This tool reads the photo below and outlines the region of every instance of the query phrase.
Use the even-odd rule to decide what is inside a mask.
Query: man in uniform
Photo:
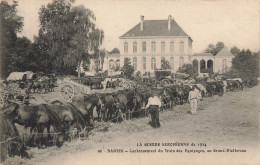
[[[197,91],[195,86],[193,86],[191,91],[189,93],[189,99],[188,97],[191,107],[191,114],[197,114],[197,106],[199,95],[198,91]]]
[[[155,95],[156,96],[150,97],[148,100],[148,104],[147,102],[146,108],[150,108],[149,109],[151,116],[151,120],[152,120],[151,122],[152,126],[156,128],[157,127],[159,128],[160,127],[159,116],[159,109],[161,106],[161,102],[159,98]]]

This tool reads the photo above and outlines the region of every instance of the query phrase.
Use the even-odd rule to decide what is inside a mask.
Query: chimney
[[[141,15],[140,20],[140,30],[143,31],[143,26],[144,20],[144,16]]]
[[[172,29],[171,28],[171,22],[172,16],[170,14],[168,17],[168,30]]]

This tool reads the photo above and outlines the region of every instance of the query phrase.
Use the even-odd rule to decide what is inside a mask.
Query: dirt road
[[[160,113],[161,124],[161,128],[155,129],[148,125],[149,118],[144,118],[125,122],[120,124],[106,123],[97,123],[101,126],[93,131],[88,140],[83,141],[79,140],[67,143],[61,148],[51,147],[41,150],[35,148],[30,150],[30,152],[34,158],[24,162],[28,164],[107,164],[179,164],[255,164],[260,163],[259,156],[258,158],[260,148],[259,141],[260,137],[259,130],[260,113],[259,109],[260,97],[260,86],[252,88],[247,88],[243,91],[230,93],[227,93],[221,97],[217,96],[205,99],[200,103],[198,115],[193,115],[186,113],[189,109],[189,105],[176,106],[173,110],[167,111]],[[140,150],[145,150],[151,153],[140,153]],[[150,145],[158,145],[156,146],[143,146],[148,143]],[[155,154],[150,152],[155,150]],[[193,142],[195,146],[191,146]]]

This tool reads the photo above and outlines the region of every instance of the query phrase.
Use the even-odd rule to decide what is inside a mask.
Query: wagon
[[[86,85],[90,87],[90,89],[101,89],[102,87],[102,82],[104,78],[100,77],[92,76],[88,76],[90,77],[87,77],[80,79],[80,83],[83,83],[81,84]]]
[[[11,83],[5,84],[2,82],[1,81],[0,90],[0,107],[4,107],[8,102],[9,101],[20,103],[27,104],[29,104],[30,99],[29,94],[26,90],[24,87],[24,89],[20,88],[20,84],[15,82]]]
[[[59,95],[61,99],[62,100],[66,102],[72,102],[73,98],[77,96],[78,95],[86,95],[87,93],[90,89],[91,88],[87,86],[80,83],[80,81],[72,80],[68,78],[63,79],[65,80],[59,80],[57,81],[59,88]]]
[[[126,79],[121,79],[121,83],[120,81],[119,86],[125,89],[130,89],[134,87],[135,85],[136,87],[136,83],[133,81]]]

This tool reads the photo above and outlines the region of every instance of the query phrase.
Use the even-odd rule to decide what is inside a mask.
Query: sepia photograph
[[[260,165],[260,0],[255,0],[0,0],[0,165],[165,165]]]

